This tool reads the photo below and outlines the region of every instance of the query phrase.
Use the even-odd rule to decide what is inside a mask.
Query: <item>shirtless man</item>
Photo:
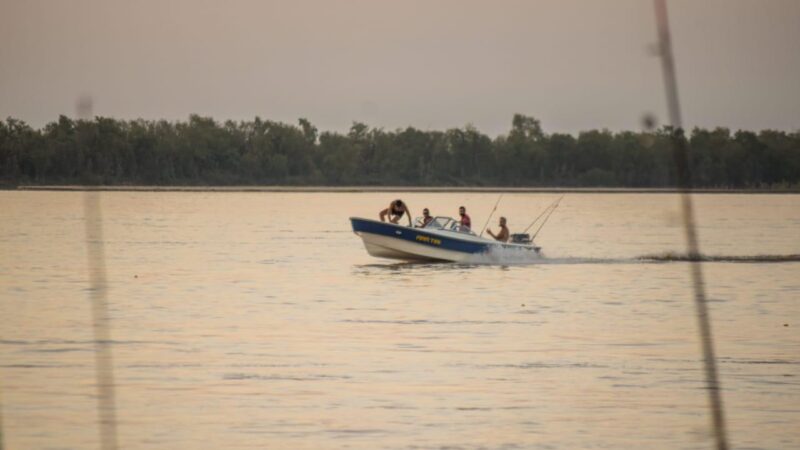
[[[423,228],[430,223],[433,219],[433,218],[430,214],[428,208],[424,208],[423,211],[423,216],[421,219],[419,226],[421,228]]]
[[[507,242],[509,238],[510,234],[506,224],[506,217],[500,217],[499,222],[500,231],[495,235],[491,230],[487,230],[488,234],[490,235],[498,241],[503,242]]]
[[[406,204],[402,200],[398,199],[391,202],[388,208],[385,209],[380,212],[380,217],[381,221],[386,221],[386,216],[391,223],[397,224],[404,214],[407,216],[409,226],[412,226],[411,218],[411,214]]]

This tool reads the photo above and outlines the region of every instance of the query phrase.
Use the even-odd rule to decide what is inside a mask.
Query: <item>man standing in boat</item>
[[[390,203],[389,207],[380,212],[380,217],[381,221],[386,221],[386,217],[388,216],[389,222],[397,224],[404,214],[407,216],[409,226],[412,226],[411,214],[406,204],[401,199],[397,199]]]
[[[496,235],[489,229],[487,229],[488,234],[492,236],[496,240],[504,243],[508,241],[510,234],[509,230],[506,224],[506,217],[499,217],[499,224],[500,230]]]
[[[460,229],[463,231],[469,231],[471,228],[471,220],[470,216],[466,214],[466,210],[464,206],[459,206],[460,224]]]

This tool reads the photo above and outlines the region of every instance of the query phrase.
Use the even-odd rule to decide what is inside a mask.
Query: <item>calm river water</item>
[[[305,193],[109,192],[101,194],[113,343],[119,441],[124,449],[382,449],[711,448],[707,404],[687,262],[641,259],[681,251],[684,246],[676,194],[568,194],[537,239],[548,258],[532,265],[399,264],[370,257],[349,227],[348,216],[373,217],[393,199],[401,196],[417,214],[426,206],[436,215],[456,215],[457,206],[465,204],[476,226],[482,226],[498,196],[484,193]],[[92,327],[82,192],[0,192],[0,405],[5,449],[98,448]],[[800,255],[800,195],[697,195],[702,252],[724,260],[704,264],[731,442],[735,448],[800,449],[800,262],[731,262],[727,256]],[[506,194],[498,210],[518,232],[557,196],[553,194]]]

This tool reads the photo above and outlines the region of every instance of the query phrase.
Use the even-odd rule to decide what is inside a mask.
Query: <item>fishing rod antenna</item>
[[[564,195],[561,195],[558,199],[554,201],[543,210],[529,225],[523,232],[523,234],[528,232],[529,229],[538,222],[540,218],[541,218],[551,209],[557,207]]]
[[[563,199],[564,195],[562,195],[553,203],[548,213],[543,220],[541,224],[536,231],[531,237],[532,242],[542,229],[549,219],[554,211],[557,209],[560,204],[560,201]]]
[[[488,226],[488,224],[496,210],[504,194],[505,193],[501,193],[497,201],[494,206],[494,207],[487,220],[479,236],[483,237],[482,236],[484,232]]]

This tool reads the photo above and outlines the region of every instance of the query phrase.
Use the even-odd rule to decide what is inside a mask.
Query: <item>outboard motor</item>
[[[514,234],[510,234],[510,240],[512,243],[519,244],[532,244],[532,241],[529,234],[525,233],[518,233]]]

